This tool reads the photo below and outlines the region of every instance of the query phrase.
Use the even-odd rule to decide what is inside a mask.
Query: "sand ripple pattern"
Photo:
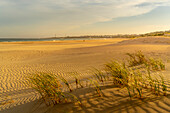
[[[48,65],[44,64],[28,65],[23,65],[19,64],[21,65],[1,65],[0,68],[0,104],[0,110],[8,109],[18,105],[24,104],[35,100],[38,99],[39,99],[39,95],[27,85],[27,79],[26,77],[32,73],[37,72],[45,72],[50,73],[59,74],[63,76],[68,80],[74,79],[73,78],[73,76],[68,76],[68,73],[72,72],[79,71],[77,66],[75,66],[67,64],[62,64]],[[84,76],[86,74],[80,73],[80,76]]]
[[[65,77],[69,81],[73,80],[73,76],[68,76],[68,73],[78,71],[76,72],[81,72],[79,77],[85,78],[90,76],[90,74],[86,73],[90,66],[94,66],[95,67],[104,63],[114,57],[120,59],[125,58],[123,55],[128,52],[133,52],[136,50],[141,50],[151,55],[160,57],[168,60],[167,68],[164,74],[167,81],[168,87],[168,96],[164,98],[158,98],[158,100],[152,102],[148,102],[144,104],[141,102],[136,102],[128,103],[127,99],[130,97],[124,95],[120,95],[119,92],[114,91],[108,88],[106,92],[106,96],[99,100],[99,98],[89,98],[88,93],[85,89],[80,90],[80,94],[85,90],[84,94],[80,95],[85,104],[86,106],[82,108],[84,112],[97,112],[95,113],[102,112],[110,113],[115,112],[139,112],[146,113],[151,112],[149,113],[159,112],[166,113],[170,112],[170,96],[170,86],[169,82],[170,78],[170,50],[170,38],[164,38],[160,37],[158,38],[142,38],[131,40],[124,41],[118,44],[115,44],[115,41],[105,40],[101,40],[99,41],[95,40],[91,42],[89,41],[83,41],[64,43],[65,42],[55,43],[49,43],[44,42],[38,43],[22,43],[4,44],[0,44],[0,112],[4,112],[11,108],[17,107],[24,104],[29,103],[40,98],[40,96],[32,89],[27,85],[26,77],[31,73],[38,72],[46,72],[50,73],[59,74]],[[81,110],[79,111],[74,111],[79,113]],[[59,106],[59,108],[63,105]]]

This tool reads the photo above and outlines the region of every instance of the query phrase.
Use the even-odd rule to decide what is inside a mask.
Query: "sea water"
[[[17,42],[30,41],[56,41],[69,40],[85,40],[98,39],[96,38],[0,38],[0,42]]]

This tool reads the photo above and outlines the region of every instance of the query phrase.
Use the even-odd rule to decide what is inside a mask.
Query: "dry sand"
[[[103,86],[102,89],[104,93],[104,97],[100,98],[93,96],[94,90],[85,88],[74,91],[73,93],[79,97],[82,102],[83,106],[81,107],[72,103],[64,104],[57,105],[53,107],[47,107],[42,104],[38,107],[37,99],[41,97],[33,90],[24,84],[26,79],[26,76],[30,73],[37,72],[44,72],[59,73],[63,75],[68,80],[74,79],[70,76],[67,76],[68,73],[78,71],[82,78],[86,78],[90,75],[88,70],[92,67],[100,68],[103,64],[112,59],[121,60],[127,59],[125,53],[129,52],[133,52],[141,50],[147,55],[157,58],[161,57],[166,63],[166,71],[163,72],[168,83],[170,79],[170,38],[162,37],[145,37],[147,38],[127,39],[112,39],[90,40],[82,41],[84,40],[74,41],[64,41],[42,42],[6,42],[0,43],[0,112],[5,113],[32,113],[30,112],[41,113],[45,112],[48,113],[71,113],[76,112],[80,113],[97,112],[95,113],[102,112],[104,113],[107,112],[111,113],[116,112],[140,112],[138,113],[151,112],[151,113],[158,112],[166,113],[170,112],[170,98],[169,94],[165,97],[154,97],[153,95],[150,101],[145,101],[135,100],[129,101],[129,96],[124,94],[124,90],[118,91],[118,89],[111,86]]]

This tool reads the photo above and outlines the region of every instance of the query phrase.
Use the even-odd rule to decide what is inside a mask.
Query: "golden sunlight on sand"
[[[152,113],[157,112],[167,113],[170,112],[170,104],[169,91],[166,97],[162,97],[160,96],[152,99],[152,101],[148,101],[144,102],[140,100],[134,100],[129,102],[128,96],[124,94],[124,90],[118,91],[120,89],[107,86],[108,87],[102,87],[105,96],[101,98],[92,97],[92,93],[91,89],[83,88],[72,93],[78,95],[82,102],[83,106],[84,107],[80,107],[71,103],[65,104],[60,104],[53,107],[47,107],[43,105],[37,106],[37,101],[40,97],[40,95],[28,86],[25,84],[27,76],[31,73],[38,72],[46,72],[55,74],[59,73],[63,76],[69,81],[73,80],[73,77],[66,75],[71,72],[77,72],[81,74],[79,75],[82,79],[91,76],[89,70],[91,67],[100,68],[105,63],[112,59],[121,60],[126,60],[126,53],[129,52],[129,53],[134,52],[140,50],[145,54],[152,57],[157,58],[162,58],[165,63],[166,61],[166,70],[163,72],[168,83],[170,79],[170,38],[158,37],[143,37],[145,38],[127,39],[118,39],[120,38],[112,39],[89,40],[67,41],[53,41],[31,42],[1,42],[0,45],[0,113],[31,113],[29,112],[42,113],[44,112],[49,113],[76,113],[97,113],[101,112],[103,113],[124,112],[128,112],[132,113],[137,111],[141,113],[148,112]]]

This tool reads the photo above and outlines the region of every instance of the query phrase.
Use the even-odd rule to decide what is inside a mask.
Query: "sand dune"
[[[90,95],[94,92],[93,91],[85,88],[80,90],[76,90],[74,93],[81,99],[84,106],[81,108],[78,106],[71,103],[66,104],[62,105],[58,105],[52,108],[49,108],[42,105],[39,108],[36,100],[40,98],[40,97],[37,93],[25,84],[26,80],[26,76],[30,73],[37,72],[44,72],[59,73],[66,77],[67,80],[71,80],[74,79],[70,76],[67,76],[67,73],[78,71],[82,79],[90,76],[88,69],[92,67],[100,68],[103,64],[112,59],[122,60],[127,58],[126,57],[125,53],[130,52],[141,50],[147,55],[157,58],[161,57],[165,61],[167,66],[166,71],[162,72],[164,73],[168,83],[170,79],[170,38],[164,37],[143,37],[145,38],[129,39],[111,39],[101,40],[73,41],[42,42],[16,42],[0,43],[0,108],[0,112],[5,113],[27,113],[32,112],[37,106],[38,108],[34,112],[45,112],[52,113],[57,112],[61,113],[66,112],[79,112],[83,113],[92,112],[104,112],[102,113],[109,112],[109,113],[116,112],[149,112],[159,112],[166,113],[170,112],[170,100],[169,93],[167,97],[154,97],[149,101],[143,102],[138,100],[134,100],[129,103],[129,99],[127,95],[124,95],[122,89],[122,93],[118,92],[117,89],[110,87],[102,87],[102,89],[105,94],[105,96],[101,98],[95,98]]]
[[[142,38],[138,38],[131,40],[125,41],[127,40],[119,42],[121,44],[168,44],[166,45],[170,44],[170,38],[168,37],[140,37]]]

